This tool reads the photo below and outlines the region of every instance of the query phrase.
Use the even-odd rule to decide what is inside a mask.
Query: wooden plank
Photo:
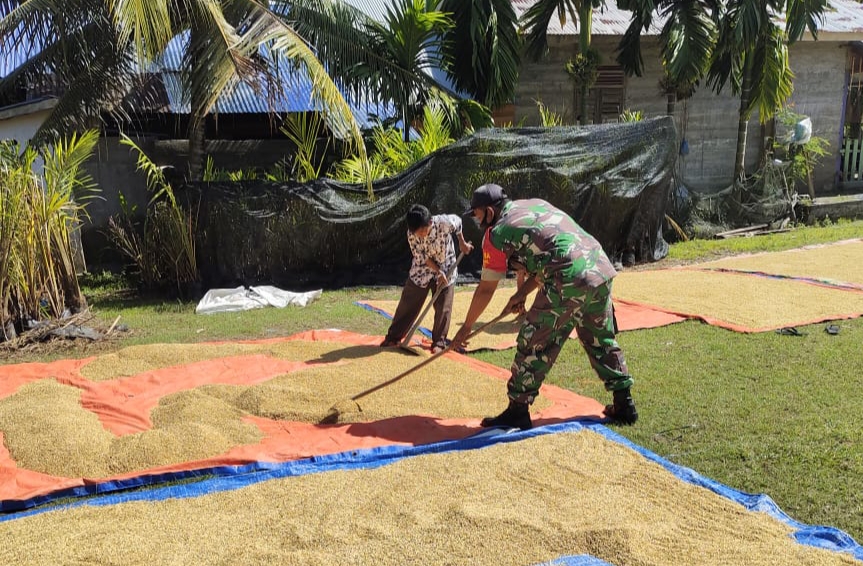
[[[843,156],[842,177],[842,181],[849,182],[863,180],[863,163],[860,162],[863,157],[863,140],[859,139],[848,139],[846,138],[843,143],[843,147],[841,151]]]
[[[755,231],[765,229],[769,227],[769,224],[759,224],[757,225],[753,225],[746,227],[731,230],[724,232],[718,233],[714,236],[717,238],[724,238]]]

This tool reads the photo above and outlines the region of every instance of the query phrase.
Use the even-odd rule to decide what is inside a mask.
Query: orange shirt
[[[491,242],[489,233],[491,228],[487,228],[482,241],[483,263],[482,265],[483,269],[505,274],[507,270],[507,257],[502,251],[494,247]]]

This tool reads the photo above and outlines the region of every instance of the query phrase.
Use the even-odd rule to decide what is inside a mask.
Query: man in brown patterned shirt
[[[460,251],[467,255],[473,250],[473,246],[464,239],[462,232],[462,221],[459,216],[446,214],[432,216],[426,206],[414,204],[408,212],[406,218],[408,228],[407,237],[412,256],[412,264],[397,307],[385,339],[380,345],[384,347],[395,346],[399,344],[415,322],[429,293],[434,293],[441,287],[445,288],[434,301],[434,323],[432,331],[432,352],[436,353],[444,349],[450,324],[455,283],[458,274],[455,268],[456,256],[452,236],[457,235]]]

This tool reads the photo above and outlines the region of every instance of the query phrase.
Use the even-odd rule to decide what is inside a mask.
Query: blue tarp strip
[[[518,441],[547,434],[590,430],[634,450],[646,458],[662,466],[683,481],[703,487],[740,504],[750,511],[764,512],[796,529],[795,539],[805,545],[849,553],[863,561],[863,548],[846,533],[832,527],[806,525],[789,517],[766,495],[754,495],[738,491],[701,475],[693,470],[673,463],[635,444],[601,424],[585,422],[569,422],[539,427],[526,431],[505,432],[499,429],[489,429],[468,438],[416,446],[387,446],[312,457],[296,461],[277,463],[261,462],[245,466],[212,468],[207,470],[196,470],[186,476],[216,475],[194,483],[166,486],[130,492],[116,493],[72,502],[58,506],[46,507],[0,516],[0,521],[12,520],[62,508],[66,509],[83,505],[98,506],[137,501],[157,501],[173,498],[195,497],[221,491],[237,489],[268,480],[338,470],[373,469],[418,455],[477,449],[501,443]],[[117,482],[108,482],[94,493],[118,489]]]
[[[389,313],[381,309],[365,303],[357,301],[358,302],[353,303],[373,312],[377,313],[382,315],[388,319],[392,320],[392,315]],[[417,330],[425,336],[430,339],[431,337],[431,330],[428,329],[420,325]]]
[[[583,554],[579,555],[563,556],[549,562],[538,565],[539,566],[614,566],[614,565],[595,557]]]

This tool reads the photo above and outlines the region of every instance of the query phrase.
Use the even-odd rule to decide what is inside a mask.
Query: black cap
[[[489,206],[496,206],[509,198],[502,187],[496,184],[485,184],[475,189],[471,198],[470,207],[463,213],[464,215],[471,214],[474,209]]]

